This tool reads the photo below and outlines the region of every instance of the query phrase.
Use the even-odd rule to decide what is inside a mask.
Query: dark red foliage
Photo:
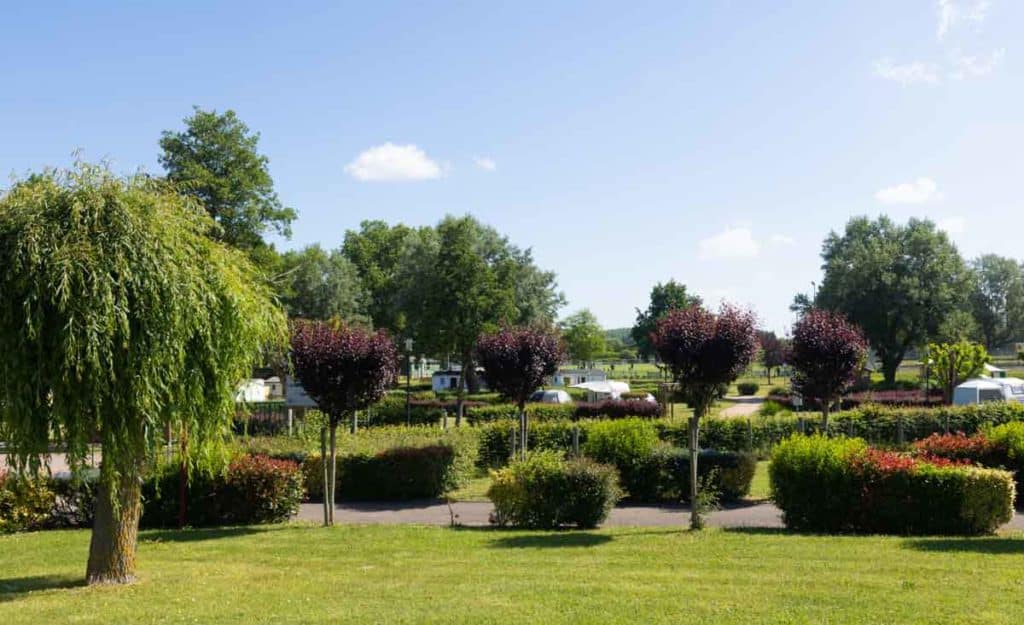
[[[762,364],[768,368],[774,368],[779,367],[785,364],[786,352],[786,343],[773,332],[763,331],[758,331],[758,338],[762,352]]]
[[[914,473],[919,468],[924,465],[939,467],[958,466],[970,464],[968,460],[937,456],[925,453],[919,453],[911,454],[868,448],[851,460],[851,467],[862,476],[884,477],[902,473]]]
[[[661,404],[644,400],[632,399],[625,400],[608,400],[597,402],[580,402],[574,405],[574,419],[618,419],[631,417],[650,418],[659,418],[663,416],[663,408]]]
[[[547,378],[555,374],[564,356],[564,348],[557,334],[541,328],[528,327],[504,328],[496,333],[482,335],[478,340],[476,351],[478,361],[484,370],[484,377],[490,388],[519,404],[524,404],[533,392],[542,386]]]
[[[804,314],[795,324],[787,361],[794,371],[791,383],[794,389],[805,397],[821,400],[834,401],[854,383],[861,369],[867,354],[867,344],[859,328],[849,322],[839,313],[817,309],[812,309]]]
[[[753,359],[758,345],[755,330],[755,321],[752,313],[724,305],[717,315],[697,305],[686,308],[672,310],[659,320],[652,339],[659,357],[672,371],[675,378],[682,385],[694,385],[715,386],[731,382],[743,372]]]
[[[942,458],[955,461],[974,462],[987,466],[997,466],[1006,454],[1005,450],[991,441],[982,433],[968,437],[962,431],[954,434],[935,434],[914,443],[914,449],[916,454],[922,457],[935,458]]]
[[[384,332],[372,333],[356,328],[334,325],[326,322],[301,320],[292,323],[291,344],[291,357],[296,376],[310,397],[316,401],[320,409],[332,419],[337,420],[350,411],[364,409],[382,398],[388,388],[394,384],[397,376],[397,351],[391,339]]]

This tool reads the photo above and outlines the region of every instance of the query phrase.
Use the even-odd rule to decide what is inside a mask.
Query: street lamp
[[[411,365],[411,356],[413,349],[414,342],[412,338],[407,338],[405,341],[405,345],[407,365],[406,370],[407,374],[406,397],[406,426],[411,425],[411,376],[412,372]]]

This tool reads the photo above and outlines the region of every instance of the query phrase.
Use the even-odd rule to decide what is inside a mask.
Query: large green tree
[[[412,271],[404,265],[427,261],[429,258],[417,258],[416,250],[422,247],[421,237],[426,236],[423,232],[402,224],[392,226],[382,221],[362,221],[359,231],[350,230],[346,232],[341,251],[355,268],[367,295],[366,309],[375,327],[387,329],[398,336],[406,329],[406,315],[402,307],[403,279],[411,277]]]
[[[656,330],[657,322],[671,310],[682,309],[701,304],[701,298],[687,292],[686,286],[670,279],[667,283],[657,283],[651,290],[649,303],[646,310],[636,309],[637,315],[635,323],[630,332],[641,357],[646,359],[656,354],[651,338],[652,333]]]
[[[245,255],[206,237],[213,223],[200,207],[162,181],[142,176],[120,179],[102,168],[81,164],[71,171],[46,171],[16,183],[0,199],[0,377],[0,431],[19,470],[38,470],[41,454],[52,444],[65,449],[72,468],[80,471],[95,438],[103,445],[95,522],[86,572],[89,583],[126,583],[134,579],[141,482],[165,431],[185,434],[190,444],[182,450],[188,463],[207,457],[229,432],[237,383],[249,375],[265,347],[286,341],[285,317]]]
[[[290,317],[325,320],[336,318],[354,325],[369,325],[366,310],[367,297],[353,264],[338,250],[327,252],[318,245],[311,245],[301,250],[282,253],[276,269],[278,292]]]
[[[259,134],[251,132],[232,110],[220,113],[195,107],[192,115],[184,120],[184,131],[164,131],[159,142],[162,152],[159,159],[167,173],[167,178],[176,184],[181,192],[197,199],[219,226],[213,230],[215,237],[250,254],[254,259],[261,260],[270,254],[263,237],[268,229],[289,237],[291,223],[296,217],[295,209],[283,206],[274,190],[273,181],[269,173],[267,156],[258,153]]]
[[[892,384],[895,380],[896,372],[908,349],[922,346],[937,333],[948,316],[963,306],[971,279],[964,262],[955,246],[931,221],[914,219],[902,226],[883,216],[874,221],[861,216],[850,220],[842,234],[833,231],[824,242],[822,252],[824,277],[814,302],[817,307],[841,312],[848,319],[860,327],[880,361],[885,380]]]
[[[569,358],[585,367],[606,350],[606,340],[605,333],[594,314],[588,309],[582,309],[568,317],[560,323],[563,339],[565,343]]]
[[[990,349],[1021,338],[1024,331],[1024,272],[1017,260],[988,253],[974,260],[970,263],[974,280],[970,296],[970,307],[983,335],[985,343]]]

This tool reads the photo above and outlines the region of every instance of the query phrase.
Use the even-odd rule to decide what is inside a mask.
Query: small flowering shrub
[[[0,533],[5,533],[40,529],[47,524],[55,503],[55,496],[44,478],[31,479],[0,472]]]
[[[547,529],[569,526],[592,528],[602,523],[621,496],[616,469],[610,466],[599,464],[587,459],[566,460],[560,453],[552,451],[538,451],[530,454],[525,460],[517,461],[502,469],[490,472],[492,482],[487,494],[495,508],[492,519],[496,525]]]
[[[920,454],[906,454],[872,449],[858,439],[795,436],[775,447],[770,468],[772,497],[782,510],[787,528],[808,531],[909,534],[956,534],[971,535],[991,533],[1012,518],[1015,487],[1011,475],[1006,471],[973,467],[960,460]]]

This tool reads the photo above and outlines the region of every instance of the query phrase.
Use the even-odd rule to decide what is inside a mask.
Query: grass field
[[[1024,535],[972,539],[926,539],[800,536],[774,532],[712,530],[699,534],[669,528],[550,533],[387,526],[323,528],[291,525],[252,529],[144,533],[140,547],[140,582],[128,588],[89,588],[80,586],[88,543],[87,531],[65,531],[0,537],[0,620],[7,625],[47,623],[203,623],[207,624],[262,623],[716,623],[830,623],[835,624],[928,623],[1016,624],[1024,613]]]

